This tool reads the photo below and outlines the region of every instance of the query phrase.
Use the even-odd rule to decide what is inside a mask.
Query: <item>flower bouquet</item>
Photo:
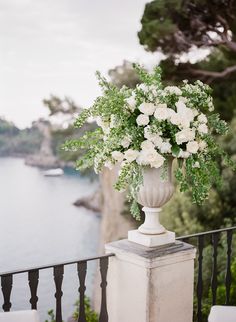
[[[164,179],[168,170],[168,162],[173,159],[178,160],[175,172],[175,177],[180,186],[181,191],[189,190],[192,194],[193,202],[200,204],[208,197],[209,191],[213,184],[220,184],[221,180],[218,161],[220,156],[230,166],[234,167],[233,163],[217,143],[214,135],[225,135],[228,129],[226,122],[220,119],[219,115],[213,113],[214,109],[211,88],[199,80],[191,84],[186,80],[179,86],[164,86],[161,77],[161,68],[156,66],[151,74],[138,65],[134,65],[141,82],[133,90],[124,86],[120,89],[110,83],[97,72],[99,83],[104,93],[96,99],[92,107],[83,110],[76,121],[75,126],[80,127],[89,119],[95,120],[98,126],[94,131],[88,132],[77,140],[73,140],[66,143],[65,148],[71,150],[85,149],[86,153],[77,163],[78,170],[90,167],[94,167],[96,173],[100,172],[104,166],[111,169],[118,163],[120,168],[115,188],[120,191],[127,191],[128,198],[131,202],[131,213],[139,219],[138,194],[143,182],[143,174],[145,169],[161,169],[161,175]]]

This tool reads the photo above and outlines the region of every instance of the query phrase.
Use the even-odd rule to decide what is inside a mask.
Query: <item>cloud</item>
[[[43,98],[54,92],[60,96],[69,95],[80,104],[88,106],[100,91],[93,73],[97,70],[106,73],[108,69],[122,63],[123,59],[134,60],[143,59],[150,60],[153,56],[145,52],[143,48],[138,44],[137,32],[140,28],[140,20],[146,0],[95,0],[91,1],[83,0],[42,0],[38,1],[30,0],[1,0],[0,5],[0,67],[2,71],[0,78],[0,115],[4,115],[22,127],[30,124],[30,122],[45,114],[45,110],[41,103]]]

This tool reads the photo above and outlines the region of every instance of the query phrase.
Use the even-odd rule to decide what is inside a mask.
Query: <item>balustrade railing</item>
[[[236,291],[236,285],[232,285],[232,266],[235,261],[235,267],[236,265],[235,248],[232,247],[233,243],[233,235],[236,231],[236,227],[227,228],[190,235],[180,237],[176,239],[195,245],[197,249],[197,260],[195,272],[195,304],[194,321],[201,322],[207,321],[207,317],[210,307],[215,304],[236,305],[236,298],[232,297],[233,286]],[[219,255],[220,257],[220,264],[219,261]],[[222,281],[223,274],[224,276]]]
[[[30,297],[29,301],[31,305],[31,309],[37,309],[37,306],[39,299],[37,295],[37,291],[39,283],[40,271],[47,269],[53,269],[53,274],[55,286],[56,314],[55,316],[56,322],[63,322],[62,311],[62,299],[63,295],[62,288],[64,271],[64,267],[68,265],[77,265],[77,269],[79,282],[79,287],[78,291],[79,295],[79,313],[78,322],[86,322],[85,303],[85,294],[86,286],[85,282],[87,269],[87,263],[90,261],[99,261],[101,281],[100,285],[101,287],[101,307],[99,317],[99,322],[108,322],[108,318],[106,296],[106,288],[107,284],[106,280],[108,267],[109,259],[113,254],[105,255],[67,262],[56,264],[21,270],[10,272],[0,273],[3,302],[2,308],[6,312],[10,311],[12,305],[11,302],[11,292],[12,292],[14,276],[20,274],[27,273],[30,292]]]
[[[197,249],[197,259],[195,265],[195,289],[194,312],[194,322],[206,322],[210,307],[215,304],[236,305],[236,241],[233,237],[236,227],[232,227],[179,237],[176,239],[195,245]],[[90,261],[99,261],[101,281],[101,307],[99,317],[99,322],[108,322],[108,316],[106,300],[106,281],[109,259],[113,254],[106,255],[50,265],[10,272],[0,273],[2,293],[3,293],[3,303],[2,307],[5,312],[11,311],[11,293],[13,285],[14,275],[27,273],[30,292],[30,299],[31,309],[37,309],[38,299],[37,291],[40,277],[40,271],[47,269],[52,269],[54,278],[55,288],[56,316],[56,322],[63,322],[62,311],[62,304],[63,294],[62,289],[64,270],[65,265],[77,265],[79,285],[78,293],[79,297],[79,313],[78,322],[86,322],[85,305],[85,300],[87,263]]]

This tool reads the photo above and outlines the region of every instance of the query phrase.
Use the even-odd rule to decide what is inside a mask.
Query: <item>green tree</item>
[[[199,79],[210,84],[213,87],[216,99],[215,102],[216,108],[224,119],[228,120],[235,116],[236,96],[236,0],[165,0],[167,1],[154,0],[146,5],[141,22],[143,27],[138,34],[140,42],[149,51],[159,51],[165,54],[166,58],[161,64],[164,71],[164,76],[168,81],[175,82],[185,78],[192,79]],[[189,53],[195,51],[199,59],[196,63],[192,64],[189,58]],[[206,54],[203,58],[196,49],[204,49]]]

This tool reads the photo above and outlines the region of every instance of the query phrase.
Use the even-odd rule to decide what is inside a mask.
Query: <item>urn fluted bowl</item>
[[[148,234],[160,234],[166,232],[166,229],[160,224],[159,219],[159,212],[161,211],[161,207],[169,201],[173,195],[174,191],[174,186],[172,180],[172,167],[173,159],[171,158],[167,160],[167,164],[159,168],[155,168],[147,167],[143,169],[143,182],[140,188],[138,193],[137,198],[138,203],[142,205],[145,213],[145,222],[138,228],[141,233]]]

